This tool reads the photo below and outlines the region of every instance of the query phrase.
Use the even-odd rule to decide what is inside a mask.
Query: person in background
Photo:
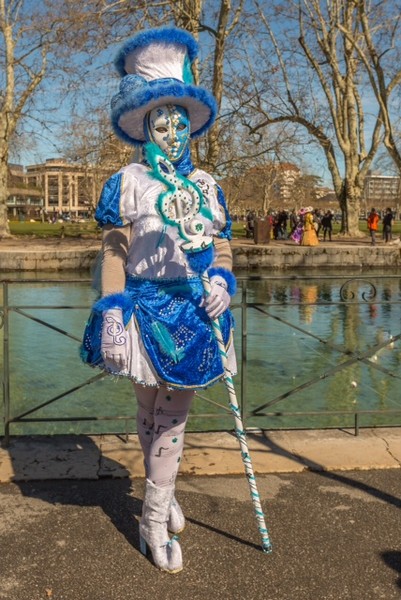
[[[187,418],[196,389],[203,389],[223,379],[225,373],[212,321],[218,319],[227,350],[228,368],[232,375],[236,373],[235,355],[232,339],[233,321],[229,306],[235,287],[230,246],[231,224],[222,190],[211,175],[193,165],[190,152],[190,139],[200,135],[212,125],[216,112],[216,102],[211,94],[193,83],[191,65],[197,54],[197,42],[187,31],[175,28],[161,28],[141,32],[124,45],[117,57],[116,64],[121,76],[120,91],[111,100],[111,119],[115,131],[124,141],[143,148],[143,161],[125,166],[105,183],[96,211],[96,219],[103,231],[101,278],[101,298],[94,305],[84,333],[81,356],[85,363],[118,376],[126,376],[132,381],[137,403],[137,432],[143,452],[146,479],[144,500],[139,528],[141,552],[150,550],[156,567],[169,573],[179,572],[183,567],[181,547],[175,534],[185,527],[185,518],[175,496],[175,483],[182,455]],[[209,275],[211,289],[206,295],[200,275]]]
[[[252,211],[248,211],[247,215],[246,216],[246,237],[249,238],[253,238],[254,236],[254,231],[255,213]]]
[[[294,209],[296,208],[292,209],[289,216],[290,228],[289,236],[293,235],[292,234],[295,230],[297,226],[299,219],[299,215],[298,217],[296,210]]]
[[[378,226],[380,218],[375,208],[371,208],[371,210],[368,216],[367,221],[367,226],[370,233],[371,239],[371,245],[376,245],[376,234],[378,230]]]
[[[331,211],[327,210],[321,220],[321,225],[323,229],[323,240],[326,241],[326,237],[328,234],[329,241],[332,241],[332,225],[333,215]]]
[[[318,239],[322,226],[322,214],[320,209],[315,209],[313,212],[313,216],[314,224]]]
[[[392,208],[388,207],[383,218],[383,238],[387,244],[392,238],[392,225],[393,217]]]
[[[281,209],[278,214],[277,216],[278,228],[278,239],[286,239],[287,237],[287,229],[288,215],[286,211],[287,210]]]
[[[306,215],[305,209],[301,208],[296,216],[297,218],[295,226],[292,230],[290,237],[295,243],[300,244],[304,233],[304,219]]]
[[[319,242],[316,231],[315,226],[313,215],[313,207],[306,207],[304,210],[304,226],[303,233],[301,241],[301,245],[306,246],[314,246],[319,244]]]

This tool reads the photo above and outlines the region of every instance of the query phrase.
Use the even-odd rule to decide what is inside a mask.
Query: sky
[[[71,101],[67,98],[63,99],[64,95],[63,85],[51,79],[44,82],[40,92],[36,98],[37,120],[30,123],[36,134],[36,145],[31,143],[32,137],[28,134],[23,138],[17,155],[12,156],[11,160],[27,165],[45,161],[47,158],[62,157],[62,145],[65,131],[62,125],[68,118],[71,111]],[[96,58],[91,63],[85,87],[92,99],[97,100],[108,110],[110,98],[118,89],[118,78],[110,75],[104,65],[110,66],[120,44],[116,44],[115,48],[109,48]],[[303,161],[302,168],[310,174],[321,176],[324,186],[332,187],[331,178],[323,152],[312,144],[307,144],[302,149]],[[77,104],[78,110],[82,116],[86,114],[87,109],[82,101],[78,100]],[[44,116],[46,121],[46,127],[41,126],[40,121]],[[364,97],[365,106],[369,108],[369,97]],[[70,61],[74,60],[72,55]]]

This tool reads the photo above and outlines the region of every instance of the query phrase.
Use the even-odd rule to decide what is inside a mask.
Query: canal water
[[[399,393],[401,354],[401,271],[358,273],[341,276],[305,274],[298,272],[276,272],[267,278],[263,273],[251,275],[238,272],[239,286],[233,310],[236,321],[235,343],[240,371],[235,380],[238,398],[242,403],[246,425],[250,427],[277,428],[304,427],[348,427],[354,425],[354,412],[360,411],[360,426],[401,424],[401,397]],[[97,295],[88,282],[89,274],[21,273],[3,276],[16,282],[7,284],[8,296],[10,414],[14,417],[24,415],[25,422],[12,425],[11,434],[52,433],[90,433],[135,431],[135,399],[130,381],[109,376],[86,385],[99,372],[81,363],[79,356],[79,344],[90,307]],[[189,423],[189,431],[232,429],[232,416],[227,410],[227,394],[223,383],[196,395]],[[1,342],[0,356],[4,379],[4,326],[0,330]],[[244,298],[242,286],[246,293],[247,310],[241,303]],[[4,306],[4,286],[0,300]]]

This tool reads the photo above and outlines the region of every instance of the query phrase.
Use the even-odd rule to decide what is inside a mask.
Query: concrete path
[[[361,429],[359,435],[355,436],[353,430],[323,430],[257,431],[248,433],[248,442],[255,472],[263,474],[272,473],[302,472],[306,470],[318,471],[384,469],[401,469],[401,427],[385,428]],[[136,434],[125,439],[115,436],[59,436],[14,437],[8,448],[0,448],[0,482],[66,479],[92,479],[130,477],[143,477],[142,455]],[[191,433],[186,435],[184,453],[180,472],[184,475],[240,475],[244,472],[237,439],[230,433]]]
[[[401,597],[400,487],[401,445],[401,428],[361,429],[359,437],[347,430],[253,432],[247,436],[273,546],[272,555],[263,554],[236,439],[230,434],[187,434],[181,474],[177,482],[177,495],[188,518],[188,526],[181,536],[186,570],[174,576],[159,572],[138,550],[138,528],[135,516],[140,515],[143,495],[143,468],[137,437],[131,435],[127,440],[114,436],[57,436],[12,438],[10,446],[0,450],[0,566],[0,600],[121,600],[171,600],[175,599],[212,600],[389,600]]]
[[[398,468],[374,471],[312,472],[260,475],[258,482],[273,544],[273,554],[262,554],[255,520],[244,476],[179,477],[177,496],[188,519],[187,527],[180,537],[184,558],[184,570],[176,575],[161,573],[138,551],[138,526],[135,517],[140,514],[143,494],[143,479],[103,479],[96,481],[41,481],[4,484],[0,486],[0,545],[1,549],[0,598],[6,600],[241,600],[390,600],[401,598],[400,475]]]
[[[188,526],[180,536],[186,569],[175,576],[159,572],[138,550],[138,528],[135,516],[140,515],[143,495],[143,468],[137,437],[132,435],[127,440],[114,436],[59,436],[12,438],[10,446],[0,450],[0,600],[174,600],[179,599],[206,600],[391,600],[401,597],[400,485],[401,447],[401,428],[361,429],[359,437],[347,430],[253,432],[247,436],[273,546],[273,554],[263,554],[236,439],[230,434],[187,434],[181,475],[177,481],[177,495],[188,518]]]

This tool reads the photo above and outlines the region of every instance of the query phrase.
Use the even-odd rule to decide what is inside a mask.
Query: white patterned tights
[[[165,387],[146,387],[138,384],[134,384],[138,407],[137,414],[137,430],[144,456],[146,477],[159,487],[168,487],[174,484],[182,454],[184,441],[184,433],[189,411],[194,394],[193,390],[169,390]]]

